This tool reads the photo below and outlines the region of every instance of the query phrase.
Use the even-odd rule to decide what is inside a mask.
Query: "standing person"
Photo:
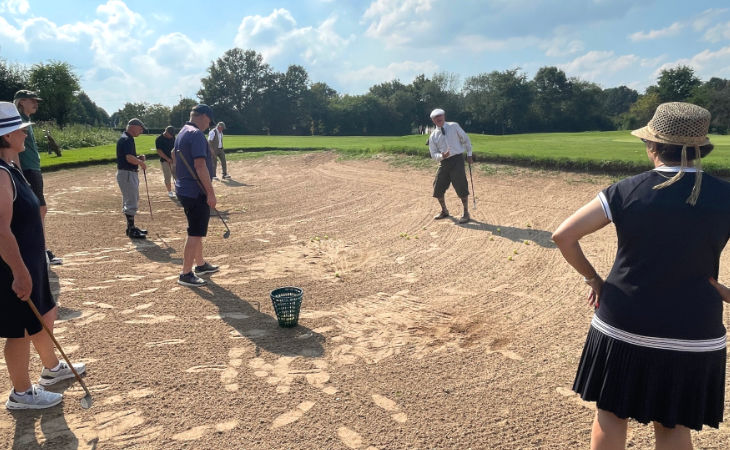
[[[176,191],[178,198],[184,209],[188,224],[186,241],[184,249],[182,272],[179,276],[178,283],[185,286],[197,287],[205,285],[206,281],[197,276],[217,272],[219,268],[205,261],[203,257],[203,239],[207,234],[210,210],[216,206],[216,198],[211,180],[213,173],[213,160],[215,156],[210,154],[204,131],[214,124],[213,111],[208,105],[201,104],[194,107],[190,114],[190,119],[180,131],[175,140]]]
[[[227,165],[223,145],[223,131],[226,127],[223,121],[218,123],[209,133],[208,142],[212,156],[213,166],[212,176],[214,180],[218,180],[216,175],[217,171],[217,159],[220,157],[222,169],[222,179],[231,179],[227,172]]]
[[[441,212],[433,218],[439,220],[450,216],[444,198],[446,191],[451,183],[463,204],[463,213],[458,222],[465,223],[470,221],[468,206],[469,189],[464,164],[464,151],[467,155],[467,160],[470,165],[473,161],[471,141],[457,122],[445,122],[445,113],[443,109],[434,109],[430,116],[436,127],[429,137],[428,142],[431,157],[440,163],[434,182],[433,196],[438,200],[441,207]]]
[[[171,181],[172,173],[174,173],[174,167],[171,153],[175,143],[174,128],[171,126],[167,126],[162,134],[157,137],[155,143],[157,152],[160,157],[161,166],[164,178],[164,183],[168,192],[168,198],[175,198],[175,194],[172,190],[171,185]]]
[[[19,163],[25,177],[30,184],[33,191],[39,200],[40,206],[41,218],[44,225],[44,237],[45,235],[45,219],[47,212],[47,207],[44,195],[44,187],[40,162],[40,157],[32,126],[28,126],[25,142],[25,151],[21,152],[19,156]],[[20,114],[23,122],[30,123],[30,116],[37,111],[41,99],[36,92],[28,90],[20,90],[14,94],[14,103]],[[46,249],[46,254],[48,258],[48,262],[53,265],[62,265],[62,259],[55,256],[51,249]]]
[[[139,193],[139,182],[138,171],[139,167],[146,171],[145,155],[137,156],[134,138],[140,135],[145,129],[144,125],[141,120],[134,118],[129,121],[125,130],[119,139],[116,146],[117,166],[117,181],[122,194],[123,206],[122,210],[127,220],[126,235],[133,239],[146,239],[147,230],[136,228],[134,220],[138,209]]]
[[[591,289],[588,302],[595,310],[573,387],[585,401],[597,401],[597,413],[593,423],[591,449],[625,448],[628,417],[643,423],[653,422],[657,448],[692,449],[690,429],[700,430],[705,424],[716,428],[723,419],[726,361],[726,330],[723,324],[723,301],[730,302],[730,290],[717,282],[720,255],[730,236],[730,183],[701,172],[701,160],[714,149],[707,136],[711,113],[700,107],[686,103],[673,102],[659,105],[647,126],[631,132],[645,143],[647,155],[654,169],[623,180],[606,188],[562,223],[552,236],[566,260],[582,276]],[[581,238],[602,228],[611,222],[615,224],[619,247],[612,269],[604,281],[584,254],[579,243]]]
[[[70,367],[56,357],[53,342],[26,302],[32,301],[42,316],[43,321],[51,331],[57,316],[57,307],[51,292],[45,254],[45,242],[39,200],[18,167],[12,163],[24,149],[24,143],[30,123],[22,122],[20,114],[12,103],[0,101],[0,337],[6,338],[4,357],[13,387],[6,403],[7,409],[40,409],[54,406],[62,401],[62,394],[45,391],[43,387],[74,376]],[[30,349],[31,341],[36,349],[44,366],[38,385],[31,383],[29,375]],[[77,363],[73,365],[79,374],[85,372],[85,364]]]

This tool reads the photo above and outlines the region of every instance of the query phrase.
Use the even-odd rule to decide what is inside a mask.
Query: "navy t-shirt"
[[[174,146],[175,141],[175,137],[168,138],[162,134],[157,137],[155,141],[156,149],[160,149],[169,159],[171,156],[171,152]],[[163,162],[166,160],[160,157],[160,161]]]
[[[116,149],[117,167],[119,170],[138,171],[138,166],[130,163],[126,159],[126,155],[132,155],[136,157],[136,148],[134,138],[128,135],[125,130],[122,134],[117,143]]]
[[[652,189],[675,174],[671,172],[652,170],[623,180],[603,190],[599,196],[608,216],[615,225],[618,241],[618,248],[613,266],[602,289],[596,314],[604,322],[622,330],[641,335],[679,339],[711,339],[726,335],[722,319],[724,301],[708,280],[718,276],[720,256],[730,236],[730,183],[703,173],[701,191],[695,206],[685,203],[694,185],[696,173],[688,172],[677,183],[662,189]]]
[[[177,195],[192,198],[196,198],[200,195],[206,194],[200,188],[196,179],[194,160],[200,158],[205,158],[207,168],[211,177],[213,173],[212,161],[210,157],[208,143],[203,132],[196,127],[192,122],[187,122],[178,134],[175,140],[176,162],[175,168],[176,174],[176,181],[175,185]],[[184,158],[187,163],[187,165],[182,161],[176,161],[180,158]],[[194,177],[189,171],[193,171]]]

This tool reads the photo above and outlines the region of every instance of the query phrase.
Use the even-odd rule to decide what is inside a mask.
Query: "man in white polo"
[[[468,205],[469,188],[466,175],[464,161],[464,152],[466,152],[468,164],[473,163],[471,142],[467,134],[457,122],[445,122],[445,110],[436,108],[432,111],[430,116],[436,128],[431,132],[428,141],[431,157],[440,163],[433,185],[433,196],[438,200],[441,207],[441,212],[433,218],[439,220],[450,216],[444,198],[446,191],[451,183],[463,204],[463,214],[457,222],[464,224],[470,221]]]
[[[218,122],[216,126],[209,132],[208,139],[208,143],[210,148],[213,164],[213,179],[217,181],[217,160],[220,159],[222,168],[222,179],[231,179],[227,172],[227,164],[223,144],[223,131],[226,127],[224,122]]]

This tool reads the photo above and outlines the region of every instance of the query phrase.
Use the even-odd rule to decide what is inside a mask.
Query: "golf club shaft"
[[[195,174],[192,168],[186,160],[182,154],[179,149],[175,151],[178,151],[179,157],[183,162],[191,176],[194,178],[202,192],[205,193],[205,189],[199,179]],[[224,225],[230,235],[230,230],[227,224],[220,214],[217,209],[213,207],[213,210]]]
[[[63,350],[61,346],[45,323],[42,317],[36,307],[33,303],[31,299],[28,299],[27,303],[33,312],[36,317],[40,322],[43,328],[52,340],[54,344],[59,351],[73,373],[76,379],[81,385],[87,395],[91,395],[88,389],[80,376]]]
[[[471,163],[468,163],[470,176],[472,190],[473,204],[474,208],[476,208],[476,199],[475,195],[473,179],[472,172],[472,168]]]
[[[148,202],[150,213],[151,218],[153,218],[151,203],[151,202],[149,194],[147,179],[146,175],[146,171],[147,170],[143,169],[143,174],[145,182],[145,185]]]

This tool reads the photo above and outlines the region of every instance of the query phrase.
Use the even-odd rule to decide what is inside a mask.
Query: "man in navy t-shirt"
[[[213,112],[209,106],[201,104],[196,106],[190,113],[190,119],[181,129],[175,140],[175,150],[173,154],[176,177],[175,187],[178,198],[184,208],[188,224],[186,241],[184,251],[182,272],[177,282],[182,285],[194,287],[205,285],[206,281],[197,276],[218,271],[218,267],[206,262],[203,257],[203,239],[207,234],[210,209],[216,207],[216,199],[211,180],[212,174],[212,161],[204,131],[213,125]]]
[[[140,135],[145,129],[144,125],[141,120],[134,118],[129,121],[125,130],[122,134],[117,143],[116,149],[117,167],[117,181],[122,194],[123,204],[122,210],[126,217],[127,221],[126,235],[134,239],[145,239],[147,234],[147,230],[142,230],[136,227],[134,223],[134,217],[137,213],[139,196],[139,189],[138,166],[146,171],[145,156],[143,155],[137,156],[134,138]]]

